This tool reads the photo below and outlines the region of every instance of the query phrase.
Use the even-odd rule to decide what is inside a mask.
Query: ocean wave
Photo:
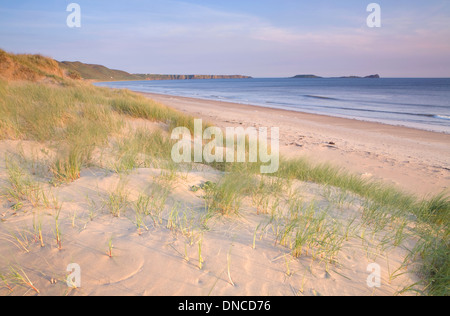
[[[396,106],[408,106],[412,107],[423,108],[424,104],[413,103],[401,102],[397,102],[378,100],[370,100],[366,98],[356,99],[337,98],[318,95],[312,95],[306,94],[308,95],[300,95],[303,97],[314,99],[335,101],[356,103],[367,104],[383,105]],[[443,108],[448,109],[448,105],[443,105],[429,104],[428,107],[439,108]],[[448,118],[443,118],[446,119]]]
[[[407,112],[383,110],[381,109],[371,109],[359,107],[344,107],[327,105],[323,104],[324,105],[315,105],[316,108],[329,109],[334,109],[347,111],[360,112],[366,112],[375,113],[402,115],[412,116],[427,117],[433,117],[437,116],[433,114],[421,113]]]
[[[319,99],[332,100],[339,100],[339,99],[328,97],[323,96],[311,95],[304,95],[304,97]]]
[[[422,113],[403,111],[396,111],[384,109],[373,109],[361,107],[355,105],[355,107],[336,106],[329,104],[323,103],[319,105],[307,105],[305,104],[301,105],[297,103],[293,103],[277,102],[266,101],[265,103],[274,106],[288,106],[295,109],[300,110],[304,109],[306,105],[312,109],[333,109],[343,111],[374,113],[393,115],[412,116],[419,117],[436,118],[438,115],[426,113]],[[450,120],[450,116],[443,116],[441,115],[440,119],[446,119]],[[313,96],[316,98],[320,98],[324,99],[327,97]],[[334,100],[340,100],[338,99],[328,98]]]
[[[450,120],[450,116],[442,115],[434,115],[434,119],[435,118],[446,120]]]
[[[283,106],[285,106],[295,107],[299,104],[295,103],[280,102],[266,101],[265,104]]]

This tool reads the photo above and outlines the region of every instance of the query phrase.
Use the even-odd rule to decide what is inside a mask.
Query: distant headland
[[[333,77],[327,77],[329,78],[346,78],[369,79],[379,79],[380,77],[380,75],[376,74],[375,75],[371,75],[363,77],[357,76],[351,76]],[[303,75],[297,75],[293,77],[290,78],[295,79],[311,79],[322,78],[326,78],[326,77],[322,77],[310,74],[305,74]]]
[[[80,62],[75,62],[63,61],[59,63],[60,67],[69,71],[80,78],[88,80],[109,81],[157,80],[182,80],[205,79],[249,79],[253,77],[239,75],[177,75],[155,74],[133,74],[119,70],[111,69],[101,65],[91,64],[87,64]]]

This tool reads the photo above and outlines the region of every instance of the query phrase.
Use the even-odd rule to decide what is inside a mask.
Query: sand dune
[[[363,227],[361,220],[357,219],[334,262],[330,263],[323,256],[314,257],[314,249],[299,258],[292,257],[288,240],[283,245],[275,234],[277,230],[282,229],[287,210],[281,206],[276,214],[259,214],[249,197],[245,198],[238,216],[214,216],[207,219],[203,190],[193,192],[190,188],[209,181],[215,182],[223,176],[221,172],[198,164],[194,169],[177,172],[174,177],[167,177],[164,170],[151,168],[139,168],[127,175],[120,175],[103,168],[93,167],[82,171],[81,178],[68,185],[53,187],[43,184],[48,196],[54,196],[58,205],[32,207],[27,201],[19,212],[14,212],[7,200],[3,199],[1,206],[0,267],[19,267],[42,295],[177,295],[196,296],[215,295],[308,295],[392,295],[419,280],[414,273],[414,265],[406,266],[398,277],[392,278],[408,252],[402,247],[383,247],[381,240],[390,232],[375,233]],[[352,217],[361,218],[363,200],[349,194],[339,207],[334,197],[334,191],[324,195],[324,187],[311,183],[293,182],[289,186],[303,204],[318,211],[327,210],[330,221],[342,223],[341,230]],[[151,195],[155,188],[167,187],[169,194],[160,216],[154,209],[151,216],[143,216],[141,226],[137,225],[136,201],[142,193],[157,199],[160,195]],[[119,217],[112,216],[108,198],[121,187],[129,203],[122,209]],[[36,295],[34,291],[24,284],[14,283],[0,284],[0,295]],[[81,268],[81,288],[74,289],[68,288],[66,266],[76,262]],[[367,286],[368,265],[375,261],[383,270],[380,289]],[[59,207],[62,211],[58,219],[62,236],[62,248],[58,249],[55,239],[55,212]],[[20,142],[8,142],[8,147],[1,143],[0,155],[15,154]],[[0,160],[0,176],[2,187],[7,187],[7,170],[4,162]],[[36,223],[42,223],[44,248],[36,238]],[[283,206],[293,199],[286,194],[280,197]],[[31,158],[33,145],[21,154]],[[414,245],[414,238],[408,238],[404,245]],[[110,240],[112,244],[112,258],[108,254]],[[200,269],[199,248],[203,261]],[[365,240],[363,234],[373,236]],[[7,276],[9,270],[2,269]]]

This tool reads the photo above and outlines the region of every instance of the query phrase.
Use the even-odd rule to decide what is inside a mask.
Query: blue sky
[[[378,73],[386,77],[450,77],[450,0],[444,0],[382,0],[348,0],[344,1],[328,0],[238,0],[129,0],[123,1],[107,0],[0,0],[0,48],[15,53],[40,53],[57,59],[102,64],[109,67],[137,73],[192,74],[243,74],[258,77],[280,77],[311,73],[324,76],[363,75]],[[373,1],[381,5],[382,28],[368,28],[366,22],[367,17],[366,6]],[[74,1],[81,6],[81,28],[69,28],[66,24],[66,6]]]

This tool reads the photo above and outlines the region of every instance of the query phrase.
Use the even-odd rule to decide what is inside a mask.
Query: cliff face
[[[170,75],[148,74],[136,74],[136,76],[138,76],[144,80],[184,80],[207,79],[247,79],[252,78],[248,76],[236,75]]]

